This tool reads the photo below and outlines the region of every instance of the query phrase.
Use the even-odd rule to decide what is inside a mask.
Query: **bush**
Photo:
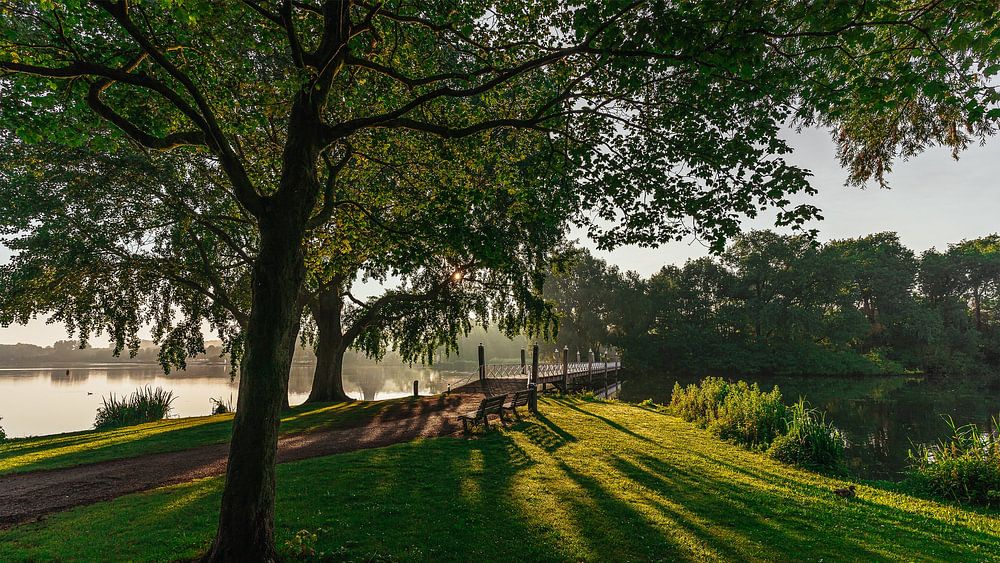
[[[227,401],[221,397],[219,398],[209,398],[212,407],[211,415],[227,414],[235,411],[232,404],[232,397]]]
[[[774,440],[768,452],[771,457],[783,462],[811,469],[838,472],[844,468],[844,450],[845,440],[843,434],[833,425],[826,422],[825,413],[809,408],[805,400],[801,399],[788,409],[785,424],[785,432]]]
[[[996,418],[992,420],[993,428],[984,432],[975,423],[958,427],[950,417],[944,416],[951,431],[951,436],[932,445],[919,445],[909,451],[908,483],[920,492],[928,493],[963,503],[996,506],[1000,505],[1000,438],[997,434],[998,422]]]
[[[707,377],[698,384],[692,384],[683,389],[679,383],[675,383],[672,393],[670,407],[676,415],[689,422],[694,422],[701,427],[706,427],[710,421],[716,418],[718,409],[722,404],[728,392],[729,384],[721,378],[715,377]]]
[[[766,449],[779,433],[784,421],[785,407],[781,401],[780,391],[776,386],[769,392],[762,392],[756,383],[749,385],[744,381],[729,383],[720,378],[710,377],[695,385],[690,385],[685,388],[676,383],[671,399],[671,410],[683,419],[708,429],[720,437],[754,449]]]
[[[127,426],[160,420],[166,417],[172,409],[172,403],[176,398],[172,392],[164,390],[158,387],[155,390],[147,386],[139,389],[127,396],[118,398],[113,394],[106,398],[102,398],[103,404],[98,409],[94,427],[99,430]]]
[[[1,425],[0,428],[0,442],[6,440],[6,435],[4,430]],[[1,418],[0,418],[1,421],[3,419]]]
[[[715,419],[709,423],[708,428],[721,437],[751,449],[766,449],[777,436],[783,426],[786,409],[779,390],[776,385],[770,392],[762,392],[756,383],[749,385],[743,380],[730,385],[722,405]]]

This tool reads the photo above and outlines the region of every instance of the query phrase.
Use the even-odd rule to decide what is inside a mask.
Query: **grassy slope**
[[[229,441],[232,415],[223,415],[166,420],[108,431],[88,431],[11,440],[0,444],[0,474],[58,468],[154,453],[188,449],[203,445]],[[329,405],[306,405],[294,407],[282,418],[282,433],[290,433],[353,426],[392,407],[413,400],[405,398],[387,401],[342,403]]]
[[[956,508],[862,485],[857,499],[843,500],[830,493],[838,481],[788,467],[724,443],[678,419],[625,404],[543,400],[542,416],[475,440],[434,439],[280,465],[277,532],[281,544],[302,528],[318,532],[317,548],[351,560],[387,554],[402,560],[560,560],[664,560],[686,559],[871,560],[875,559],[984,560],[1000,557],[1000,516]],[[221,480],[210,479],[126,497],[52,516],[45,521],[0,532],[0,560],[117,558],[143,560],[191,557],[207,546],[213,533]]]

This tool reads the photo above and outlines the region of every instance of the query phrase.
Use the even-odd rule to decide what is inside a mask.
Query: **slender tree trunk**
[[[296,300],[305,275],[301,243],[303,235],[302,225],[281,213],[272,213],[273,219],[260,221],[261,247],[254,269],[252,308],[247,331],[247,352],[243,363],[237,412],[235,416],[217,535],[206,561],[264,562],[277,560],[273,537],[274,519],[275,471],[278,431],[282,406],[287,399],[288,376],[299,328],[300,312]]]

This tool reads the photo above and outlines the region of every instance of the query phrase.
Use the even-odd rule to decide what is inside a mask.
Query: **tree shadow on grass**
[[[678,468],[653,457],[641,456],[634,462],[619,458],[615,463],[621,471],[647,486],[666,488],[666,496],[688,508],[696,507],[699,515],[722,526],[738,526],[757,538],[773,540],[768,543],[768,555],[780,558],[818,557],[822,556],[858,559],[942,557],[949,560],[978,559],[975,551],[986,548],[989,553],[1000,547],[1000,538],[943,518],[936,518],[859,498],[847,500],[838,498],[828,489],[782,477],[766,471],[749,471],[713,457],[708,457],[717,467],[743,475],[747,480],[738,484],[717,476],[713,478]],[[782,489],[796,492],[803,496],[792,502]],[[737,514],[738,524],[731,516]]]
[[[632,437],[651,443],[659,445],[659,443],[646,436],[639,434],[616,422],[608,418],[586,410],[582,409],[576,404],[577,400],[573,399],[559,399],[554,401],[559,403],[559,404],[576,412],[592,417],[601,421],[617,431],[624,433]]]

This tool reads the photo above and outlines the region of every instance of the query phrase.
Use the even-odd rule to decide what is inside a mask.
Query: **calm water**
[[[227,366],[193,365],[186,371],[165,376],[159,366],[111,364],[52,368],[0,368],[0,424],[10,438],[91,429],[102,396],[127,394],[142,386],[160,387],[173,391],[176,396],[171,416],[178,417],[208,415],[211,411],[210,397],[237,400],[238,380],[232,382]],[[351,397],[366,400],[376,400],[411,395],[413,380],[419,380],[420,394],[431,394],[445,391],[449,384],[458,385],[467,380],[469,375],[458,375],[425,368],[413,368],[398,365],[345,368],[345,389]],[[301,403],[307,397],[312,381],[313,365],[295,365],[292,370],[289,385],[291,405]]]
[[[893,377],[879,377],[858,379],[819,377],[800,378],[782,377],[744,377],[749,381],[757,381],[765,390],[778,385],[787,404],[802,396],[814,407],[827,411],[827,418],[845,433],[849,443],[846,451],[850,468],[857,475],[867,478],[896,480],[906,465],[907,453],[913,443],[930,443],[948,436],[948,429],[941,417],[950,414],[958,424],[974,422],[985,428],[1000,411],[1000,386],[986,384],[982,380]],[[671,377],[630,380],[623,388],[622,399],[636,401],[650,398],[659,403],[668,403],[674,382],[679,379],[682,385],[695,382],[696,378],[687,379]]]

